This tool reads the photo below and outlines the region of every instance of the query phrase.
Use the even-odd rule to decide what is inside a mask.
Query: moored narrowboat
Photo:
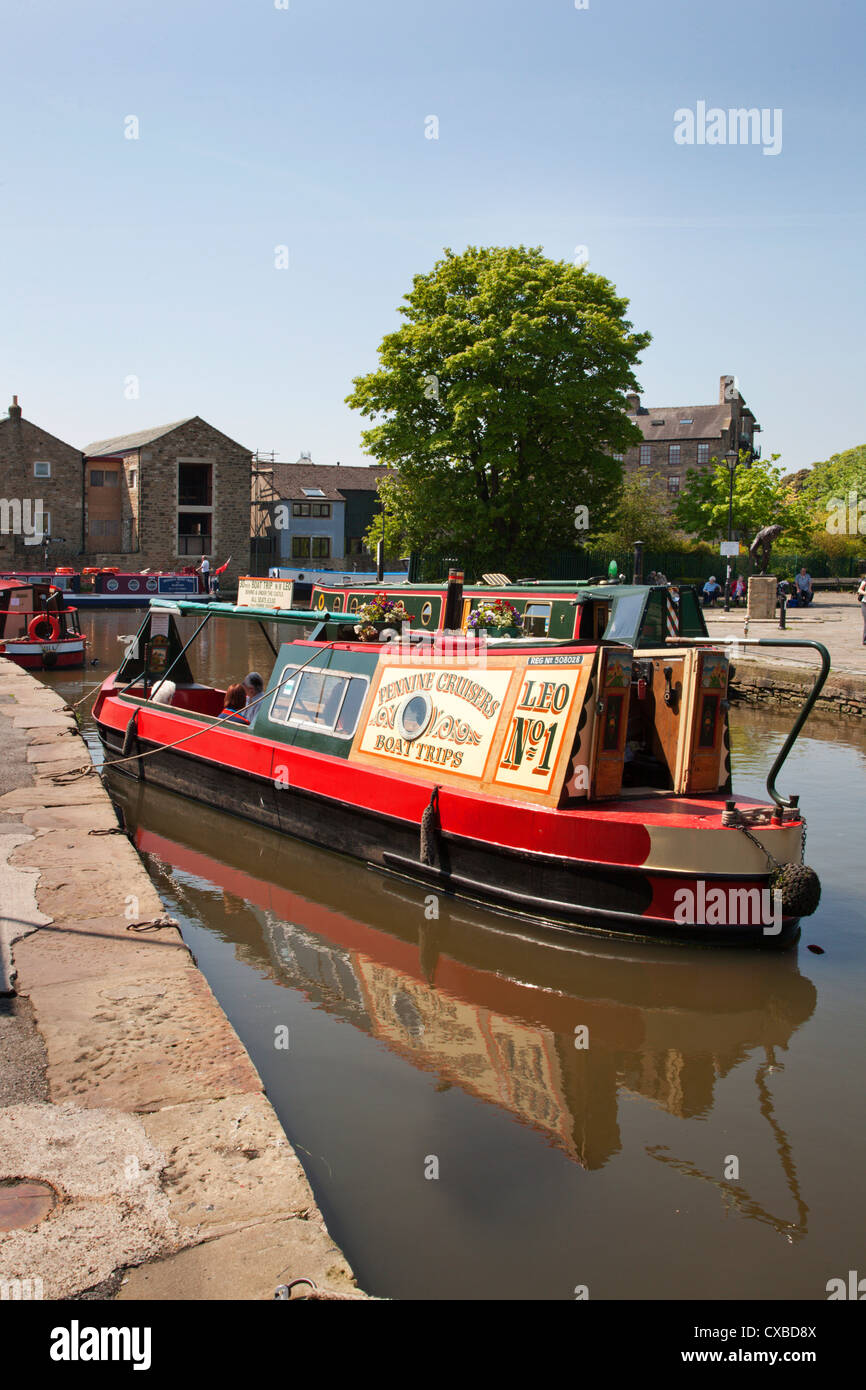
[[[728,729],[729,658],[707,638],[657,632],[654,589],[636,585],[589,593],[582,603],[594,624],[593,602],[608,604],[606,626],[591,637],[535,637],[482,641],[461,633],[406,632],[398,642],[383,631],[363,642],[348,615],[155,601],[123,665],[102,687],[93,710],[107,759],[115,769],[423,884],[566,930],[590,929],[661,939],[779,945],[795,940],[799,918],[815,908],[819,889],[814,874],[802,866],[805,823],[796,797],[783,798],[774,788],[782,759],[775,760],[765,803],[732,794]],[[234,719],[223,717],[224,690],[197,683],[175,619],[187,613],[200,615],[203,625],[224,620],[276,624],[284,633],[265,692]],[[824,668],[809,699],[813,702],[827,673]],[[303,637],[293,633],[319,619]],[[451,592],[451,612],[462,596]]]
[[[77,608],[65,606],[60,590],[47,583],[25,582],[13,579],[0,579],[0,655],[29,670],[45,670],[82,667],[85,663],[87,639],[80,626]]]

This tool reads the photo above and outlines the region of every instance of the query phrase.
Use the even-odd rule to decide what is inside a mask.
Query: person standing
[[[857,598],[860,603],[863,622],[863,645],[866,645],[866,577],[864,577],[859,586],[857,593]]]
[[[207,556],[203,556],[202,560],[197,570],[201,574],[203,587],[205,592],[210,592],[210,584],[209,580],[210,572],[210,563]]]

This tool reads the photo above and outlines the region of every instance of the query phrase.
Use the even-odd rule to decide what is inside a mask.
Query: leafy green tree
[[[785,529],[774,546],[782,547],[786,544],[800,546],[808,541],[813,522],[811,505],[806,499],[791,493],[776,462],[780,455],[772,455],[769,459],[752,461],[751,467],[739,466],[734,475],[733,504],[733,531],[750,542],[764,526],[779,524]],[[729,472],[725,463],[714,460],[714,466],[705,471],[689,470],[676,507],[676,519],[684,530],[706,541],[726,539],[728,534]],[[740,452],[741,466],[749,454]]]
[[[400,310],[405,322],[381,342],[378,370],[355,379],[348,402],[374,423],[362,434],[366,451],[393,470],[378,487],[394,526],[407,543],[418,550],[447,550],[482,561],[522,556],[582,539],[575,527],[575,507],[587,507],[590,527],[606,513],[622,473],[614,457],[642,439],[624,409],[625,392],[638,389],[633,370],[651,335],[633,332],[625,316],[627,304],[604,277],[544,256],[539,248],[469,248],[459,255],[447,250],[429,273],[416,276]]]
[[[647,549],[659,551],[681,547],[687,538],[675,529],[663,490],[664,482],[660,475],[648,476],[642,471],[628,476],[624,481],[608,526],[592,538],[592,545],[620,550],[630,549],[637,540],[643,541]]]

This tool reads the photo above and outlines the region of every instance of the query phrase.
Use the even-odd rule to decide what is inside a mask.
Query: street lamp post
[[[733,449],[724,454],[729,473],[729,495],[728,528],[727,538],[729,545],[732,540],[732,517],[734,478],[737,466],[740,462],[738,450]],[[732,571],[731,558],[729,553],[726,557],[727,564],[724,597],[724,611],[730,611],[731,575]],[[741,461],[745,467],[750,467],[750,460],[746,459]]]

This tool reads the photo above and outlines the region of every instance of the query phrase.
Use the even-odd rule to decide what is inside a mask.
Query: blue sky
[[[529,244],[569,261],[586,245],[591,269],[609,277],[629,300],[631,321],[654,335],[638,373],[648,405],[714,402],[721,373],[732,372],[764,428],[762,444],[791,470],[865,441],[860,377],[864,355],[864,8],[841,0],[593,0],[581,11],[570,0],[287,0],[127,0],[39,1],[4,12],[0,231],[3,407],[18,393],[26,416],[76,445],[198,413],[243,444],[293,459],[306,448],[318,463],[362,464],[361,419],[343,403],[354,375],[370,369],[414,273],[428,271],[445,246]],[[674,111],[706,106],[782,109],[782,150],[769,157],[756,145],[676,145]],[[275,269],[275,246],[289,247],[289,269]],[[429,115],[439,118],[439,139],[424,138]],[[139,139],[124,138],[129,115],[139,121]]]

